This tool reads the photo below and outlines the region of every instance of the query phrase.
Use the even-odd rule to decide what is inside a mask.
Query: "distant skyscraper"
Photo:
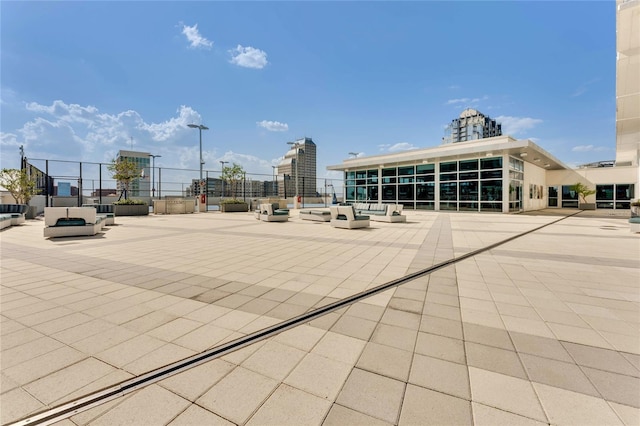
[[[150,181],[151,177],[150,162],[150,154],[146,152],[141,152],[124,150],[120,150],[117,156],[117,160],[122,159],[128,160],[134,162],[140,172],[140,177],[132,180],[129,186],[128,197],[143,197],[150,196]],[[121,189],[119,181],[117,184],[117,189],[120,194]]]
[[[311,138],[304,138],[296,140],[284,157],[277,168],[279,176],[289,176],[286,180],[285,184],[278,187],[279,196],[294,196],[296,191],[296,161],[298,161],[297,170],[299,195],[309,197],[316,197],[316,145]],[[298,148],[298,153],[296,154],[296,144]]]
[[[484,115],[477,110],[469,108],[464,110],[457,119],[452,120],[445,130],[445,137],[443,137],[443,144],[447,144],[467,141],[493,137],[502,135],[501,124]]]

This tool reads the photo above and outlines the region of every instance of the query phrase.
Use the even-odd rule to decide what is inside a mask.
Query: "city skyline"
[[[119,150],[143,151],[158,155],[156,167],[199,169],[198,133],[186,125],[203,124],[210,128],[203,132],[203,157],[206,170],[219,170],[220,160],[240,164],[248,172],[269,175],[288,149],[287,142],[310,136],[317,145],[318,178],[342,179],[339,173],[325,170],[349,157],[349,152],[372,155],[440,145],[446,126],[466,108],[475,108],[501,123],[505,135],[532,140],[571,166],[615,158],[615,2],[400,2],[339,3],[329,2],[193,3],[61,3],[3,2],[2,25],[1,146],[3,167],[19,167],[19,146],[24,144],[26,157],[109,163]],[[572,19],[579,8],[581,20]]]

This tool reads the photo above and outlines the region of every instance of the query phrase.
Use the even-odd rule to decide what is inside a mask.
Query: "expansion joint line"
[[[6,426],[50,425],[107,402],[209,361],[213,360],[307,322],[376,294],[383,292],[391,288],[396,287],[492,249],[566,219],[579,213],[577,212],[492,244],[404,276],[324,306],[290,319],[242,337],[195,355],[90,394],[30,416]]]

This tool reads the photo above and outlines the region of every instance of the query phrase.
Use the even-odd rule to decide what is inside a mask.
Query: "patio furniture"
[[[357,214],[364,215],[368,215],[372,221],[387,222],[395,223],[402,222],[406,222],[406,216],[402,215],[403,205],[401,204],[389,204],[367,203],[355,203],[354,208]]]
[[[102,230],[104,223],[101,217],[98,216],[94,207],[45,207],[45,220],[44,237],[48,238],[70,236],[89,236],[94,235]]]
[[[289,209],[280,209],[278,203],[268,203],[266,204],[260,204],[259,208],[260,212],[260,220],[267,222],[284,222],[288,221],[289,215]]]
[[[331,219],[331,214],[330,210],[310,209],[312,210],[300,210],[299,217],[304,220],[307,220],[323,222],[329,222]]]
[[[82,207],[91,207],[95,208],[98,216],[102,218],[105,226],[115,225],[115,221],[114,204],[83,204]]]
[[[330,222],[331,226],[338,228],[351,229],[369,227],[370,223],[369,216],[363,215],[357,215],[353,206],[330,206],[331,219]]]

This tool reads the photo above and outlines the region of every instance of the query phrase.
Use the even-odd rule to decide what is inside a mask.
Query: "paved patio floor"
[[[626,218],[596,216],[580,213],[448,266],[132,392],[56,423],[62,425],[443,425],[640,424],[640,234],[631,234]],[[408,223],[372,223],[369,229],[333,229],[329,224],[300,220],[294,210],[288,223],[257,222],[251,213],[216,213],[116,218],[117,225],[94,237],[43,239],[43,220],[36,220],[1,231],[0,356],[0,422],[7,424],[100,390],[387,282],[559,220],[562,211],[515,215],[405,211]]]

